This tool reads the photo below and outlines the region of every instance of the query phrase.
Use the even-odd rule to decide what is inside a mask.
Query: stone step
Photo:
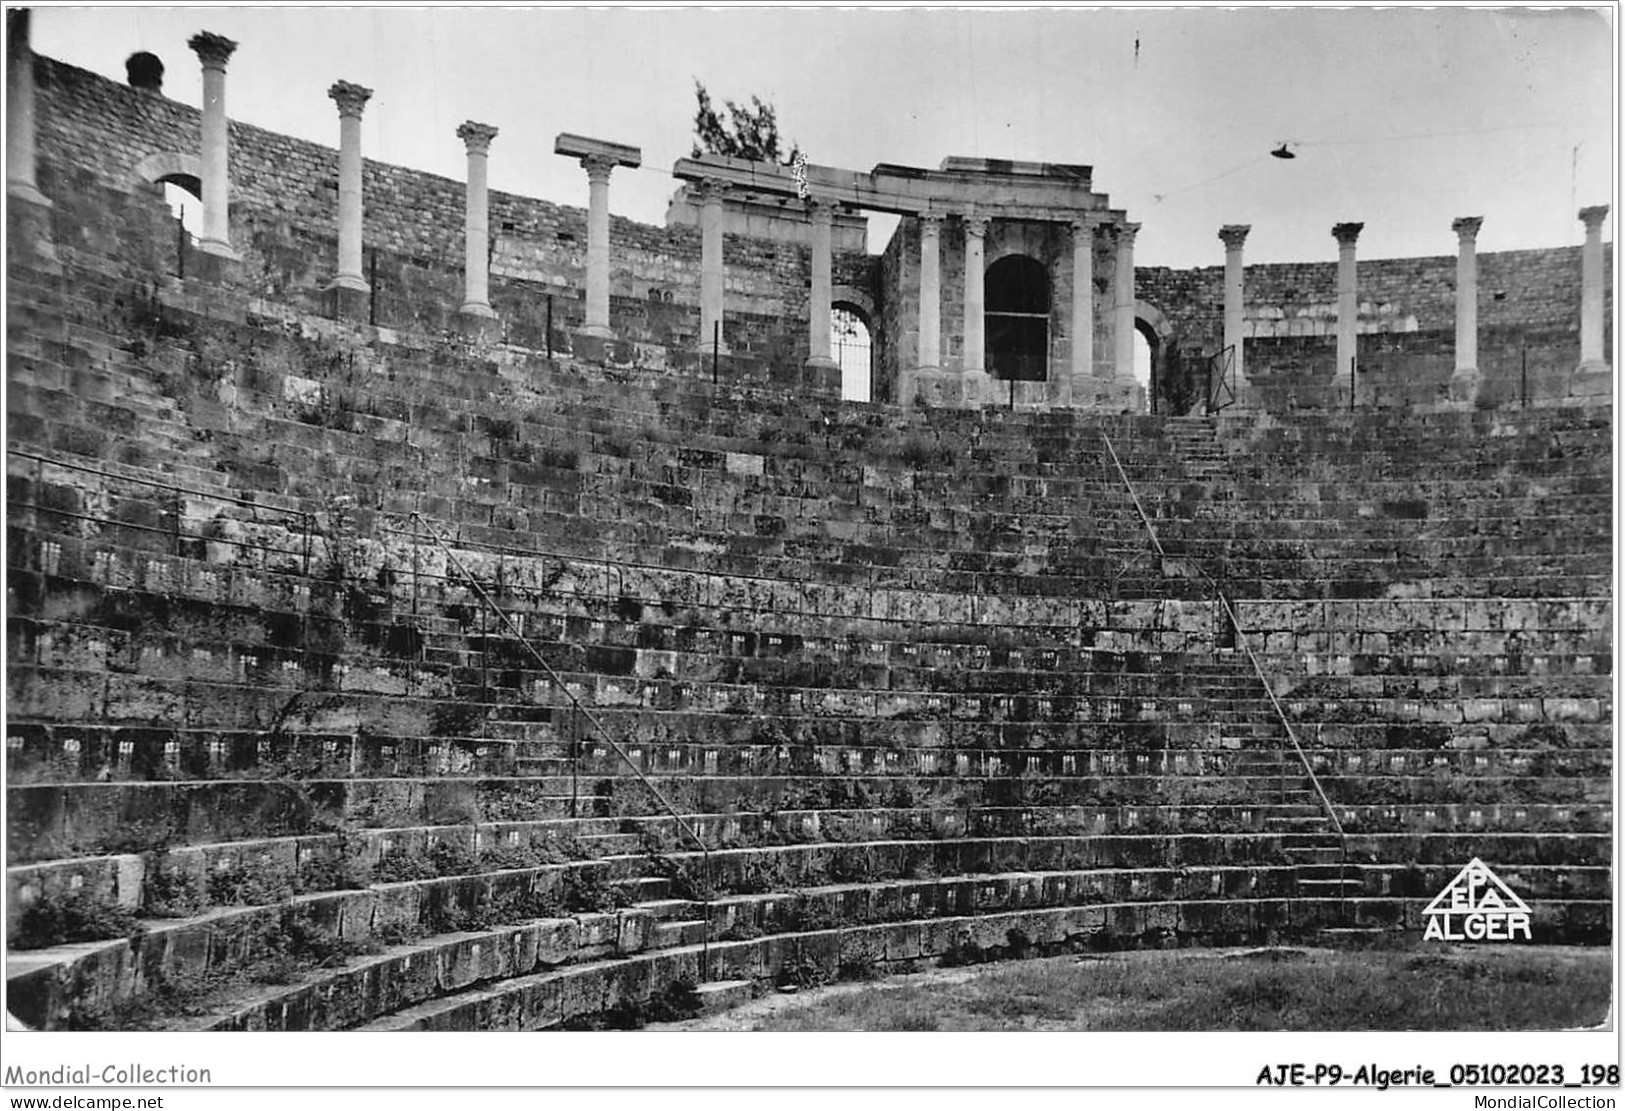
[[[700,945],[707,941],[707,922],[703,919],[685,919],[656,922],[651,929],[649,947],[653,949]]]
[[[1312,829],[1324,825],[1327,820],[1323,815],[1311,815],[1293,816],[1274,814],[1269,814],[1264,819],[1265,830],[1278,831],[1284,831]]]
[[[696,905],[691,900],[671,898],[657,898],[640,901],[631,905],[629,909],[646,912],[660,922],[680,921],[680,916],[692,912]]]
[[[1340,878],[1305,878],[1299,877],[1298,888],[1302,894],[1312,897],[1338,897],[1345,893],[1361,891],[1363,886],[1359,880]]]
[[[1294,862],[1300,869],[1321,866],[1341,866],[1342,850],[1335,846],[1283,846],[1282,852]]]
[[[671,881],[665,877],[645,876],[616,882],[612,885],[629,896],[636,902],[667,900],[671,895]]]

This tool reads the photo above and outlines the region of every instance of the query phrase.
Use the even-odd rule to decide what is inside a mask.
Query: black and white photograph
[[[231,1087],[861,1084],[1454,1090],[1562,1094],[1568,1108],[1610,1107],[1620,1085],[1615,956],[1614,305],[1618,7],[174,7],[6,5],[6,652],[4,1080],[8,1094],[169,1097],[126,1107],[283,1106]],[[297,1062],[252,1034],[322,1034]],[[1020,1032],[1064,1041],[939,1037]]]

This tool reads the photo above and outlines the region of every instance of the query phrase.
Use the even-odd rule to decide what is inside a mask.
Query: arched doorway
[[[1181,384],[1170,379],[1176,377],[1171,340],[1171,326],[1165,315],[1153,304],[1140,300],[1135,304],[1133,378],[1143,388],[1151,413],[1170,413],[1169,407],[1165,403],[1171,399],[1179,401]],[[1173,411],[1179,411],[1177,404]]]
[[[998,259],[986,271],[984,284],[985,364],[987,371],[995,377],[1007,381],[1043,381],[1048,379],[1050,284],[1046,268],[1034,258],[1015,254]]]
[[[843,400],[866,402],[872,397],[873,345],[868,315],[860,306],[850,302],[840,301],[833,304],[831,312],[831,334],[832,354],[841,371],[841,396]]]

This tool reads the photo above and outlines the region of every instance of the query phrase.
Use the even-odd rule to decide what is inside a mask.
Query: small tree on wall
[[[706,87],[696,78],[695,85],[697,108],[694,120],[695,138],[691,155],[713,154],[750,160],[793,164],[800,153],[797,145],[792,142],[789,154],[781,156],[781,141],[774,107],[751,95],[749,108],[731,100],[723,101],[727,120],[715,108]]]

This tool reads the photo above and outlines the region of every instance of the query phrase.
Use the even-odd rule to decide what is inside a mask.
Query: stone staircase
[[[1203,482],[1225,475],[1229,470],[1228,456],[1217,435],[1217,418],[1202,414],[1167,418],[1165,432],[1188,477]]]

